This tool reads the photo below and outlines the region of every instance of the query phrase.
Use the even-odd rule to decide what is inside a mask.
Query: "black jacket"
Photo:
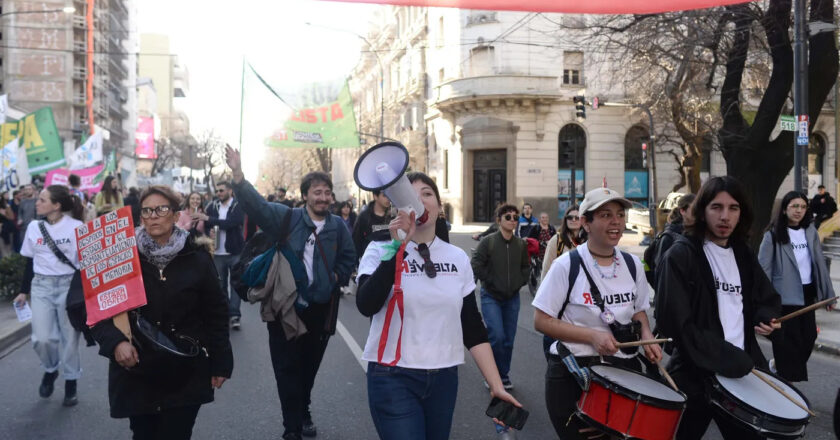
[[[352,233],[352,238],[356,252],[357,260],[363,256],[365,250],[370,242],[372,233],[381,230],[387,231],[388,225],[393,218],[386,212],[386,216],[379,216],[374,213],[374,207],[375,201],[371,201],[367,206],[358,216],[355,222]]]
[[[656,301],[662,309],[658,314],[657,328],[662,330],[665,336],[674,338],[676,348],[668,367],[670,371],[688,370],[704,375],[719,374],[725,377],[741,377],[749,373],[753,367],[766,367],[767,363],[757,343],[753,327],[760,322],[768,323],[771,319],[780,315],[781,308],[780,299],[759,264],[755,255],[746,244],[739,241],[731,242],[741,278],[744,322],[744,351],[726,341],[719,316],[714,276],[703,249],[702,240],[682,236],[677,239],[665,256],[657,270],[656,294],[662,296]],[[777,336],[778,330],[770,336]]]
[[[219,225],[219,229],[226,232],[225,243],[225,251],[232,255],[239,255],[244,247],[245,240],[243,230],[245,219],[245,214],[243,210],[239,205],[236,199],[233,199],[225,220],[219,219],[219,208],[221,202],[217,200],[209,204],[206,210],[206,215],[210,218],[205,222],[206,228],[212,228]],[[209,229],[206,230],[209,235]]]
[[[811,211],[818,216],[832,216],[837,210],[837,204],[827,191],[821,195],[819,194],[815,195],[810,204]]]
[[[528,257],[526,240],[513,236],[507,241],[499,230],[479,242],[478,246],[471,259],[471,265],[476,279],[481,281],[482,288],[486,290],[496,299],[500,301],[508,300],[518,293],[519,289],[527,283],[530,267],[530,261]]]
[[[163,383],[153,376],[143,376],[125,369],[114,361],[114,350],[119,343],[128,339],[114,326],[112,320],[101,321],[91,329],[100,347],[99,354],[110,359],[109,372],[109,396],[111,417],[118,418],[144,414],[153,414],[170,408],[207,403],[213,401],[212,376],[231,377],[233,366],[233,358],[228,331],[228,300],[221,292],[217,274],[212,258],[207,250],[195,244],[191,236],[183,250],[164,268],[162,273],[141,254],[140,259],[147,300],[147,305],[138,309],[142,316],[162,330],[175,329],[176,333],[194,337],[206,350],[209,357],[200,356],[193,372],[188,379],[175,385]],[[138,358],[143,365],[143,354]]]

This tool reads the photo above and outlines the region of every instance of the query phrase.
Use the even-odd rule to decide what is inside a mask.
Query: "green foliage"
[[[0,300],[10,299],[17,295],[23,276],[25,268],[25,258],[19,254],[14,254],[0,259]]]

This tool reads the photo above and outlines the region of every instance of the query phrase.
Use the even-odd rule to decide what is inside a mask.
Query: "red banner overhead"
[[[592,14],[645,14],[684,10],[699,9],[743,3],[747,0],[595,0],[582,1],[576,0],[336,0],[344,2],[385,4],[400,6],[446,7],[466,9],[524,11],[535,12],[546,12]]]

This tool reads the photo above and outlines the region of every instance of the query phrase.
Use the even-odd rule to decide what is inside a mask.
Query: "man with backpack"
[[[695,194],[685,194],[678,200],[676,208],[671,211],[668,218],[668,222],[664,231],[660,232],[646,249],[643,255],[644,262],[646,266],[645,273],[648,283],[652,286],[656,286],[655,273],[655,269],[661,261],[667,251],[671,246],[683,233],[685,226],[692,224],[693,220],[691,217],[690,206],[695,198]]]
[[[243,209],[254,222],[279,245],[279,249],[292,267],[297,289],[296,312],[306,328],[306,333],[292,338],[286,338],[282,320],[268,321],[269,347],[283,415],[284,440],[300,440],[301,436],[312,437],[317,434],[310,411],[311,391],[330,336],[335,332],[340,286],[347,284],[356,261],[354,246],[349,233],[341,218],[329,213],[333,185],[329,175],[322,172],[312,172],[303,177],[299,188],[306,205],[301,208],[290,208],[282,204],[267,202],[243,176],[240,154],[228,146],[226,150],[226,162],[233,172],[233,189]]]

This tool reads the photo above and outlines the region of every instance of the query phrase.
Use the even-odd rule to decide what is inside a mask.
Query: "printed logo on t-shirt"
[[[68,244],[72,243],[70,238],[54,238],[53,240],[56,245]],[[38,245],[44,245],[45,243],[43,238],[39,237],[36,241],[37,246]]]
[[[413,259],[404,259],[402,269],[403,273],[408,275],[421,274],[425,274],[425,262],[421,259],[419,262]],[[432,262],[438,275],[456,275],[460,272],[456,264],[447,262]]]
[[[807,243],[794,243],[792,242],[791,244],[794,250],[801,249],[807,249],[808,247]]]
[[[729,283],[725,282],[720,282],[717,276],[715,278],[715,287],[718,293],[719,294],[740,296],[742,286]]]
[[[605,305],[620,307],[628,305],[634,305],[636,298],[636,292],[626,292],[622,293],[610,294],[602,297]],[[592,295],[589,291],[582,294],[584,300],[583,305],[594,305],[594,300]]]

